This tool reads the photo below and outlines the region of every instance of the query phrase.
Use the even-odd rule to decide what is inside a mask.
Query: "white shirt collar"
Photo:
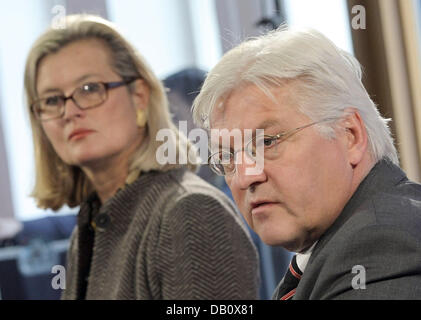
[[[304,252],[296,254],[296,262],[298,267],[303,274],[306,267],[310,257],[314,248],[317,243],[317,240],[311,247]]]

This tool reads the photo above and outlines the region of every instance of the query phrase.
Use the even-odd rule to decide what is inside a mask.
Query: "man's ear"
[[[366,128],[364,123],[358,111],[352,108],[349,108],[345,110],[347,114],[345,118],[342,123],[342,125],[345,130],[345,135],[347,147],[348,159],[350,164],[354,167],[359,164],[362,160],[367,151],[368,147],[368,138]]]
[[[141,110],[146,110],[149,103],[150,89],[146,82],[142,79],[138,79],[133,82],[131,90],[132,100],[136,110],[140,109]]]

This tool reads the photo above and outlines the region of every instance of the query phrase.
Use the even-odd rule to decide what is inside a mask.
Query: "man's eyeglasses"
[[[31,105],[31,109],[37,119],[41,121],[46,121],[61,118],[65,115],[65,104],[68,99],[72,99],[75,104],[81,109],[86,109],[95,108],[105,102],[107,98],[108,90],[129,84],[138,78],[133,78],[129,80],[116,82],[92,82],[86,83],[75,89],[71,95],[66,97],[63,95],[54,95],[37,100]]]
[[[236,154],[240,151],[244,151],[249,158],[252,159],[262,158],[266,160],[273,160],[277,158],[279,154],[279,144],[301,130],[320,123],[333,121],[339,118],[327,118],[320,121],[315,122],[296,128],[286,132],[282,132],[276,135],[264,135],[256,136],[249,141],[242,150],[238,150],[234,152],[230,151],[222,150],[212,154],[208,159],[208,163],[213,171],[217,174],[223,176],[231,175],[235,173],[237,161],[236,160]],[[263,154],[259,154],[259,152],[263,152]]]

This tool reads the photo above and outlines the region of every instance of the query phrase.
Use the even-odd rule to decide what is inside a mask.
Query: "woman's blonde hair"
[[[180,132],[173,123],[170,116],[167,97],[162,83],[156,76],[136,49],[119,33],[114,25],[106,20],[97,16],[87,15],[71,15],[64,18],[64,28],[60,29],[51,28],[38,38],[31,49],[26,62],[24,82],[27,106],[30,116],[33,138],[36,171],[35,184],[31,196],[35,198],[39,207],[57,210],[64,205],[71,207],[78,206],[93,191],[93,187],[85,174],[79,167],[68,165],[62,161],[53,148],[46,136],[39,121],[35,117],[29,108],[38,97],[36,89],[37,70],[41,60],[51,53],[55,53],[72,42],[89,39],[100,39],[110,50],[113,70],[125,80],[138,77],[143,79],[150,88],[150,97],[147,112],[147,124],[145,132],[145,137],[141,145],[131,158],[127,179],[128,183],[138,176],[140,171],[144,172],[152,170],[165,171],[182,165],[178,164],[159,164],[156,158],[156,151],[163,142],[158,141],[154,138],[160,129],[169,129],[173,134],[174,139],[169,139],[166,144],[173,143],[178,157],[180,150],[187,150],[187,167],[191,170],[196,170],[197,161],[195,148],[188,140],[184,134]]]

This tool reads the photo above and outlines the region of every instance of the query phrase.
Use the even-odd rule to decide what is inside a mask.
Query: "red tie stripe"
[[[297,278],[299,281],[301,278],[301,274],[300,274],[294,270],[294,268],[292,264],[293,263],[291,263],[290,262],[289,269],[293,276]]]
[[[302,276],[302,272],[300,271],[296,262],[296,256],[294,256],[285,275],[281,285],[279,288],[278,297],[281,296],[280,300],[289,300],[293,298],[296,292],[296,289],[300,280]]]
[[[296,290],[296,288],[295,288],[280,298],[280,300],[288,300],[292,298],[295,294]]]

